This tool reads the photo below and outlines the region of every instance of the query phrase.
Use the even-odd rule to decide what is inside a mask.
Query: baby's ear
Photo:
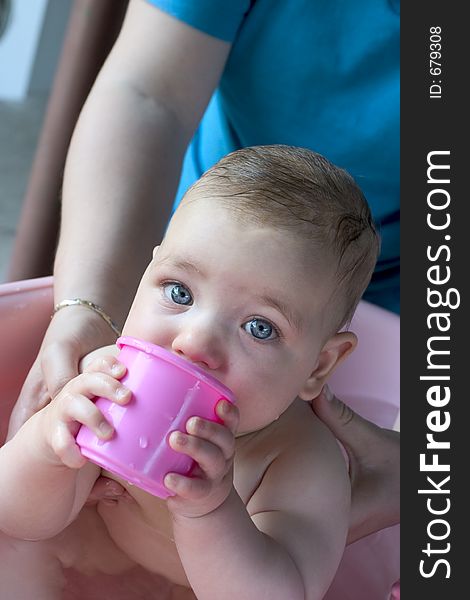
[[[152,253],[152,260],[154,260],[158,251],[160,247],[160,245],[156,246],[155,246]]]
[[[357,344],[357,338],[355,334],[351,332],[342,332],[336,334],[327,341],[319,354],[315,368],[303,386],[298,396],[302,399],[308,401],[318,396],[327,380],[336,368],[355,348]]]

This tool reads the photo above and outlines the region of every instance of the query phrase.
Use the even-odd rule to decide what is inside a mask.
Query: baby
[[[73,438],[82,422],[105,441],[114,433],[91,399],[101,395],[121,405],[129,401],[131,393],[119,382],[126,370],[110,348],[98,350],[84,362],[84,372],[68,383],[46,407],[31,417],[0,451],[0,528],[7,536],[29,540],[44,564],[34,598],[61,598],[61,568],[72,567],[86,574],[98,572],[117,574],[137,564],[187,589],[187,598],[237,600],[268,598],[272,600],[321,599],[333,579],[343,552],[348,529],[350,488],[346,465],[335,439],[314,415],[308,402],[319,394],[332,371],[356,346],[355,334],[344,330],[372,274],[380,246],[367,203],[351,176],[312,151],[286,146],[261,146],[240,150],[223,158],[191,187],[171,220],[164,239],[143,276],[122,333],[160,345],[209,372],[234,392],[236,405],[221,400],[216,408],[222,424],[193,417],[186,424],[186,433],[172,433],[168,440],[174,450],[190,455],[199,465],[190,477],[167,473],[164,483],[175,495],[166,500],[155,497],[84,460]],[[128,491],[119,501],[84,505],[99,474],[118,480]],[[8,598],[27,598],[20,585],[28,580],[28,561],[22,562],[22,580],[17,578]],[[0,578],[8,583],[9,572]],[[8,561],[0,561],[0,572]]]

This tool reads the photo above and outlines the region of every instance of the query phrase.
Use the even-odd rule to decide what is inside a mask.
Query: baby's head
[[[241,413],[240,432],[251,431],[266,426],[279,416],[297,396],[305,400],[315,397],[337,364],[355,347],[355,334],[338,331],[348,323],[361,296],[369,281],[377,258],[379,243],[368,206],[360,190],[348,174],[312,151],[286,146],[260,146],[237,151],[225,157],[203,175],[188,191],[170,223],[165,238],[144,275],[125,326],[125,333],[156,343],[203,367],[235,392]]]
[[[312,150],[284,145],[273,145],[246,148],[227,155],[201,177],[184,196],[183,204],[209,198],[230,212],[241,224],[254,225],[284,232],[304,244],[306,258],[326,269],[333,278],[334,285],[328,306],[335,332],[349,322],[357,305],[369,282],[378,256],[379,240],[368,205],[362,192],[349,174]]]

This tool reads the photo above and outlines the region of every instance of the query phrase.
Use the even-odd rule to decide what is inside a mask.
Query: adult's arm
[[[151,250],[161,239],[176,189],[184,152],[220,77],[229,48],[228,44],[198,31],[169,16],[142,0],[132,0],[121,33],[95,83],[78,121],[67,159],[64,180],[61,233],[55,266],[55,299],[79,296],[91,299],[106,309],[118,323],[123,323],[140,277],[151,256]]]
[[[78,297],[90,300],[103,307],[113,320],[122,326],[140,277],[151,256],[152,247],[161,240],[176,189],[185,149],[221,76],[230,48],[230,44],[203,33],[177,20],[142,0],[131,0],[120,34],[97,79],[80,115],[68,153],[64,177],[61,231],[54,272],[54,301]],[[100,316],[85,308],[79,306],[60,310],[52,319],[37,359],[26,381],[10,422],[10,437],[23,422],[57,393],[66,382],[76,375],[79,359],[97,347],[112,343],[115,337]]]

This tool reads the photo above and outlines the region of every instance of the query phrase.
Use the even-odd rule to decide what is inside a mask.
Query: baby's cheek
[[[246,432],[266,425],[266,421],[267,404],[269,407],[269,400],[273,393],[273,389],[267,383],[266,379],[247,373],[240,372],[238,376],[237,383],[231,386],[226,384],[234,393],[236,402],[240,415],[239,432]]]
[[[138,338],[165,348],[170,351],[175,335],[173,329],[166,324],[164,319],[157,318],[144,313],[140,314],[135,310],[128,318],[123,329],[123,335]]]

